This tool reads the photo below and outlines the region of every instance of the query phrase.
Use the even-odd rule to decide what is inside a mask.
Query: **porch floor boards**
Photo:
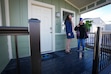
[[[52,53],[49,54],[54,56],[53,57],[46,59],[42,59],[42,74],[91,74],[92,68],[93,52],[94,51],[90,49],[83,51],[85,52],[77,52],[76,49],[72,49],[70,54],[66,54],[64,51],[59,51]],[[24,58],[20,58],[20,62],[21,74],[31,74],[31,62],[30,57],[26,57]],[[16,60],[14,59],[12,60],[11,60],[5,69],[2,73],[3,74],[16,74]]]

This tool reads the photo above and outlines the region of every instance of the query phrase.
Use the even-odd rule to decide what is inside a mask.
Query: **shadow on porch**
[[[42,54],[42,74],[91,74],[92,72],[91,73],[92,69],[92,65],[93,61],[92,63],[93,57],[93,51],[94,50],[90,49],[83,51],[80,52],[76,51],[76,48],[74,48],[72,49],[70,54],[67,54],[63,51],[59,51],[47,54]],[[20,58],[20,64],[21,74],[31,74],[31,65],[30,61],[31,61],[30,57],[23,57],[25,58]],[[2,73],[3,74],[16,74],[16,60],[14,59],[12,59],[9,63],[5,69]]]

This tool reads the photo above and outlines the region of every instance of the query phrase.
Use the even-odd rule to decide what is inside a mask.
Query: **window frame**
[[[61,8],[61,30],[61,34],[65,34],[66,33],[62,28],[62,27],[66,25],[62,24],[64,23],[63,18],[63,12],[67,12],[73,14],[73,23],[75,24],[76,20],[75,22],[75,11],[63,8]],[[75,26],[75,25],[74,25],[74,26]]]

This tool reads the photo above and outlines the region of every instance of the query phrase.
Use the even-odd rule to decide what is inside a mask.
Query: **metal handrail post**
[[[31,58],[32,72],[32,74],[41,74],[41,58],[40,45],[40,21],[36,19],[30,19],[29,22],[29,30],[30,40],[30,44]]]
[[[101,31],[99,26],[97,29],[97,34],[95,35],[96,39],[95,37],[94,51],[93,58],[93,63],[92,74],[98,74],[99,66],[99,61],[100,49],[101,39],[100,41],[101,37],[100,39],[101,35]]]

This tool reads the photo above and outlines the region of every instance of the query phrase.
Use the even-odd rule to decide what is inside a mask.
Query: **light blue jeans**
[[[78,51],[80,48],[81,45],[83,50],[84,50],[85,44],[85,39],[78,39]]]

